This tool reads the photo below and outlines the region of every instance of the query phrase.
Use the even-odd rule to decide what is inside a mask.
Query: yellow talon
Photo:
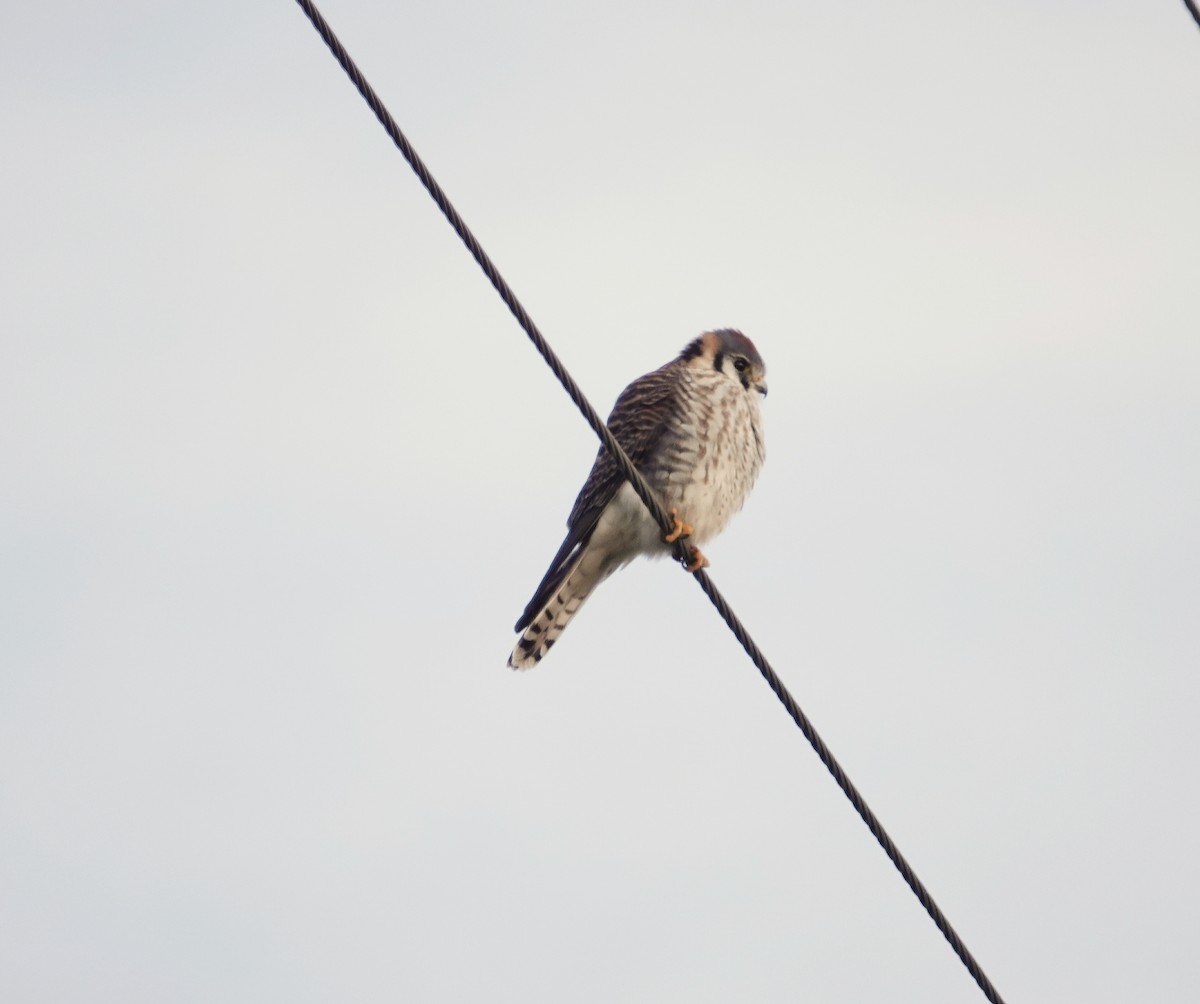
[[[701,552],[698,548],[692,546],[692,551],[693,561],[685,568],[689,574],[693,574],[702,568],[709,567],[710,562]]]
[[[679,518],[676,507],[672,507],[670,514],[674,524],[673,530],[664,537],[664,541],[669,544],[673,544],[681,538],[689,536],[694,532],[693,528]]]

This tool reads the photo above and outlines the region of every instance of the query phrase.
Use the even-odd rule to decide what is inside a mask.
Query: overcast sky
[[[0,997],[11,1002],[826,1002],[983,1000],[953,954],[694,583],[670,562],[638,562],[600,588],[540,668],[520,675],[505,668],[514,623],[562,538],[566,514],[596,452],[594,438],[293,2],[126,3],[7,4],[0,22],[0,276]],[[767,465],[747,508],[707,551],[716,581],[1008,1001],[1193,1001],[1200,978],[1196,720],[1200,694],[1200,33],[1179,0],[862,3],[395,3],[323,0],[323,11],[598,409],[706,328],[740,326],[768,362]]]

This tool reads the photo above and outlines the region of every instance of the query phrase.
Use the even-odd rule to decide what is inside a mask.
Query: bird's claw
[[[690,536],[694,532],[694,528],[680,519],[676,508],[672,507],[670,514],[674,524],[673,530],[664,536],[664,541],[669,544],[673,544],[682,537]]]
[[[682,538],[688,537],[694,532],[694,528],[679,518],[677,508],[671,507],[670,515],[674,525],[672,531],[664,536],[664,541],[669,544],[674,544]],[[710,565],[709,561],[696,546],[690,546],[691,560],[685,566],[687,573],[692,574]]]

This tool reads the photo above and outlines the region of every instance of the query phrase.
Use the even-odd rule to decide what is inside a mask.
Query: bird
[[[606,578],[641,554],[656,558],[670,554],[676,541],[685,537],[691,556],[690,573],[710,564],[698,547],[719,534],[744,504],[766,458],[759,400],[766,397],[765,365],[753,341],[736,329],[707,330],[685,346],[675,359],[631,382],[619,396],[607,421],[609,429],[672,516],[674,529],[665,535],[605,448],[601,449],[567,519],[567,535],[513,630],[521,634],[507,662],[510,668],[526,671],[543,659],[593,590]]]

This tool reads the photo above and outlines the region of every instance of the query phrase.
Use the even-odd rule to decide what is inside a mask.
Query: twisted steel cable
[[[646,506],[666,534],[675,526],[646,482],[559,359],[493,263],[314,4],[308,0],[296,0],[306,15],[491,283]],[[908,863],[741,622],[703,568],[692,574],[809,743],[990,1002],[1004,1004],[1003,999]],[[691,550],[682,538],[676,545],[676,556],[685,565],[691,562]]]
[[[1198,26],[1200,26],[1200,11],[1195,0],[1182,0]]]

